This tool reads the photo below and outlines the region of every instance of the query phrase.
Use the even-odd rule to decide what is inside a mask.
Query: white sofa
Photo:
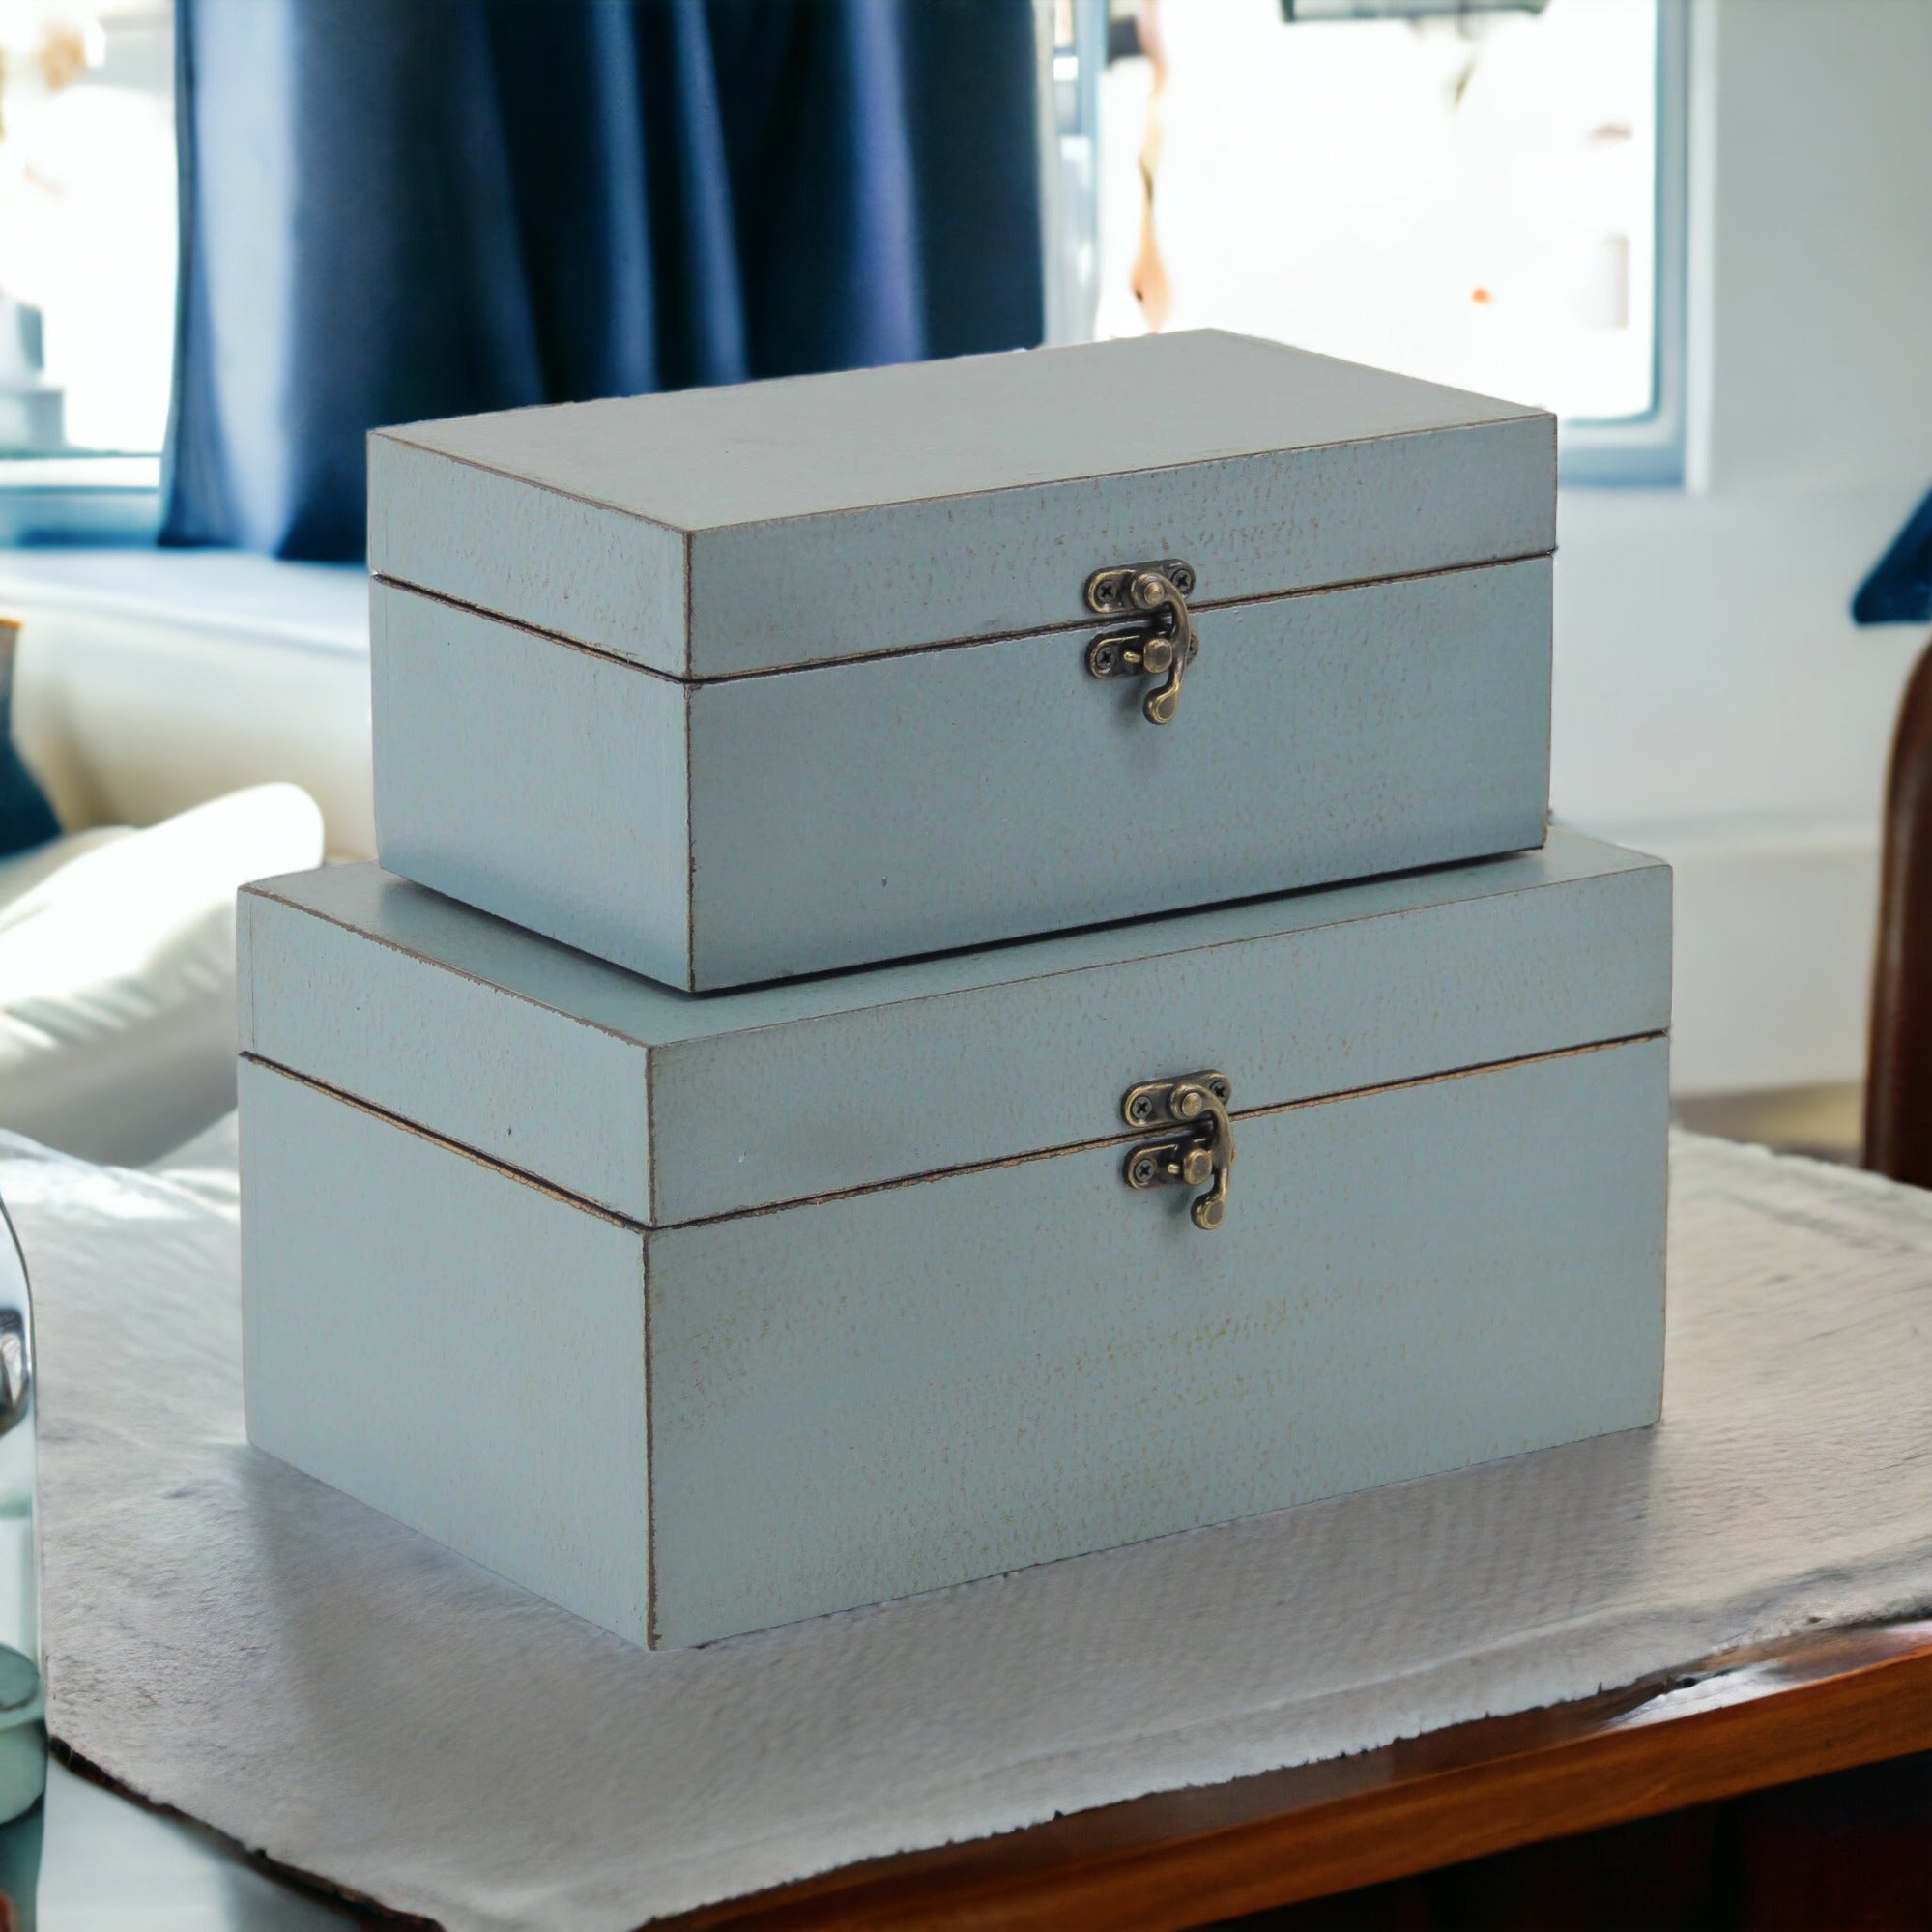
[[[221,551],[44,549],[0,553],[0,612],[24,620],[15,673],[14,735],[68,830],[109,824],[145,825],[242,787],[276,780],[298,783],[322,808],[331,852],[362,857],[373,851],[366,578],[360,567],[302,564]]]
[[[245,879],[317,863],[324,853],[361,856],[373,850],[365,587],[361,570],[290,564],[232,553],[50,550],[0,554],[0,612],[22,620],[14,680],[14,736],[50,795],[68,836],[51,848],[0,862],[0,1124],[90,1159],[132,1165],[157,1158],[232,1107],[234,1040],[233,890]]]

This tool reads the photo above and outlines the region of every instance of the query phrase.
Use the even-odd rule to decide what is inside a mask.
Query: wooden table
[[[1835,1631],[1713,1658],[1668,1679],[1537,1712],[1462,1725],[1358,1756],[1104,1807],[966,1845],[876,1860],[662,1923],[688,1932],[729,1927],[734,1932],[969,1932],[1050,1927],[1061,1932],[1167,1932],[1437,1868],[1469,1859],[1932,1748],[1932,1621]]]

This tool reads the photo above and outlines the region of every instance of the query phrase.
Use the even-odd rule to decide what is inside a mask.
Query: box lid
[[[1660,862],[1558,831],[1540,852],[861,972],[705,997],[675,993],[362,863],[251,884],[240,896],[242,1047],[249,1053],[632,1221],[662,1226],[1132,1136],[1120,1104],[1135,1083],[1215,1069],[1230,1077],[1234,1114],[1661,1031],[1669,1018],[1670,873]]]
[[[370,566],[376,573],[682,678],[710,678],[1096,621],[1084,599],[1094,570],[1177,558],[1192,566],[1199,605],[1547,553],[1554,546],[1555,420],[1549,414],[1223,332],[1202,332],[525,410],[383,429],[370,438]]]

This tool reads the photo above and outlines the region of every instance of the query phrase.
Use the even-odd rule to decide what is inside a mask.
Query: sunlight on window
[[[101,0],[77,6],[57,0],[0,0],[0,455],[62,456],[93,451],[154,452],[161,447],[168,407],[176,267],[176,207],[171,9],[166,0]]]
[[[1280,0],[1160,0],[1140,10],[1141,53],[1110,64],[1100,93],[1100,234],[1097,332],[1103,336],[1200,326],[1222,326],[1548,408],[1571,419],[1641,418],[1656,402],[1657,0],[1550,0],[1541,9],[1370,18],[1285,19]]]

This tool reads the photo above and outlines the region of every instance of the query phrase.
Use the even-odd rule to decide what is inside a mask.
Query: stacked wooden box
[[[1658,862],[1545,828],[1555,441],[1549,416],[1241,338],[1209,332],[467,418],[380,433],[370,446],[375,718],[381,861],[258,884],[242,899],[244,1240],[249,1431],[259,1445],[640,1644],[696,1642],[1656,1420],[1661,1377],[1670,878]]]

